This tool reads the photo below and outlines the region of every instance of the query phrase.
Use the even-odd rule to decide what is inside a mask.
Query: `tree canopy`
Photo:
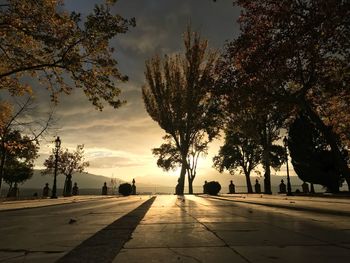
[[[8,101],[0,101],[0,111],[1,109],[0,118],[0,188],[1,190],[2,181],[4,174],[4,168],[11,166],[13,171],[14,171],[16,164],[18,167],[20,163],[17,159],[11,160],[11,155],[19,149],[27,149],[31,145],[39,146],[39,138],[43,136],[49,129],[53,123],[53,116],[51,111],[45,119],[42,119],[37,115],[35,119],[31,115],[35,113],[35,105],[31,96],[27,96],[20,99],[16,99],[12,100],[12,104]],[[23,169],[30,166],[27,160],[24,163]],[[19,153],[17,151],[16,157]],[[29,154],[31,150],[27,153]],[[6,163],[11,162],[13,163]]]
[[[61,0],[8,0],[0,6],[0,90],[7,90],[13,95],[19,95],[33,90],[33,79],[37,79],[51,92],[53,101],[57,101],[59,92],[69,94],[75,88],[81,88],[87,97],[97,108],[102,109],[104,100],[117,109],[123,103],[119,98],[120,91],[116,84],[121,81],[126,81],[127,77],[121,74],[117,66],[117,61],[113,56],[114,49],[109,47],[110,40],[119,34],[127,33],[129,26],[135,26],[135,19],[126,19],[116,14],[111,13],[111,6],[113,1],[108,1],[104,4],[96,5],[93,11],[83,19],[79,13],[66,11]]]
[[[339,172],[347,178],[348,186],[350,182],[350,169],[342,157],[340,144],[337,138],[341,137],[341,143],[349,148],[348,140],[349,132],[348,120],[350,115],[347,109],[350,97],[349,83],[350,71],[350,5],[348,1],[330,1],[326,0],[314,1],[302,0],[282,1],[266,0],[238,0],[233,2],[242,8],[242,12],[238,21],[241,28],[241,36],[227,44],[221,60],[219,70],[223,76],[219,91],[228,97],[234,95],[234,99],[240,102],[241,109],[249,112],[253,110],[267,116],[271,110],[284,115],[286,128],[297,114],[302,111],[313,121],[326,140],[336,161]]]
[[[64,188],[64,196],[71,196],[72,185],[72,181],[71,180],[74,173],[84,173],[85,168],[89,166],[89,162],[85,161],[84,150],[84,145],[78,145],[75,151],[71,152],[67,149],[63,150],[60,149],[57,154],[57,170],[59,174],[63,174],[66,178]],[[54,148],[52,154],[45,160],[44,165],[47,168],[41,173],[46,174],[53,174],[55,168],[56,152]]]
[[[288,142],[288,146],[292,160],[292,163],[297,174],[303,181],[322,185],[327,188],[331,192],[339,192],[339,187],[343,178],[336,168],[336,164],[330,150],[328,145],[324,139],[324,137],[320,131],[314,125],[309,118],[302,114],[296,118],[290,127]]]
[[[245,175],[246,179],[248,193],[253,193],[252,185],[250,179],[250,175],[252,171],[256,168],[260,162],[262,158],[263,150],[260,144],[253,139],[246,136],[242,133],[231,130],[226,130],[225,135],[225,142],[223,146],[221,146],[218,155],[213,158],[214,166],[221,172],[225,169],[229,171],[232,175],[235,172],[243,173]]]
[[[14,130],[7,134],[6,149],[6,162],[3,168],[3,178],[6,183],[10,185],[10,189],[13,183],[21,183],[31,178],[33,174],[34,161],[38,155],[38,145],[34,142],[28,137],[24,135],[24,137],[18,130]],[[2,146],[0,146],[0,152],[3,152]]]
[[[216,52],[208,50],[207,45],[207,41],[201,39],[199,33],[192,33],[189,27],[184,36],[184,42],[185,50],[184,54],[169,55],[165,55],[163,60],[158,56],[156,56],[146,62],[146,70],[145,75],[147,84],[142,87],[143,97],[146,109],[149,114],[170,137],[180,156],[181,156],[182,170],[180,177],[181,188],[183,189],[185,172],[190,167],[187,159],[191,146],[201,141],[205,144],[218,134],[219,126],[219,119],[216,114],[214,106],[209,91],[213,85],[217,56]],[[192,180],[194,179],[189,178],[190,194],[192,191]]]

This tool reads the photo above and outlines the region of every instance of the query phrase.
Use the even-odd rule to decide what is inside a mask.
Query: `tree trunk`
[[[316,112],[314,112],[307,101],[303,101],[302,107],[303,107],[310,118],[314,123],[319,130],[321,131],[330,147],[338,168],[340,174],[342,174],[346,181],[348,185],[348,191],[350,191],[350,169],[338,146],[337,139],[336,141],[336,136],[333,132],[331,128],[331,127],[326,126],[322,120],[318,115]]]
[[[5,164],[6,158],[6,152],[3,150],[1,153],[0,162],[0,195],[1,197],[2,182],[4,171]],[[3,148],[4,149],[4,145],[2,146]]]
[[[252,185],[251,182],[250,178],[250,174],[248,173],[249,174],[245,174],[247,187],[248,193],[253,193]]]
[[[178,180],[178,184],[176,186],[176,194],[179,195],[183,195],[184,193],[185,176],[186,174],[186,168],[184,164],[182,164],[180,175]]]
[[[264,193],[267,194],[272,194],[271,187],[271,180],[270,161],[270,147],[271,143],[269,137],[269,130],[268,132],[266,125],[264,128],[262,142],[263,140],[263,166],[265,171],[264,176]]]
[[[264,193],[267,194],[272,194],[271,185],[271,176],[270,165],[269,163],[265,165],[266,169],[265,167],[264,180]]]
[[[313,194],[315,193],[314,186],[314,185],[315,184],[311,183],[310,193]]]
[[[7,197],[11,197],[12,189],[13,185],[12,181],[9,185],[8,194],[7,192]]]
[[[193,194],[193,183],[194,177],[192,177],[189,173],[188,175],[188,180],[189,194]]]

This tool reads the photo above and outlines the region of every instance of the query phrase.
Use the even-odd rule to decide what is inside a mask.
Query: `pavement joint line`
[[[223,194],[222,197],[231,198],[243,199],[248,198],[263,198],[271,200],[280,200],[301,201],[316,202],[320,203],[325,202],[332,203],[347,204],[350,200],[350,196],[339,197],[323,196],[322,197],[316,196],[293,196],[283,195],[285,196],[279,195],[257,194],[244,194],[240,195],[234,194]],[[197,196],[205,196],[208,194],[197,194]]]
[[[95,202],[103,200],[102,198],[100,199],[92,199],[76,200],[72,200],[68,202],[57,203],[37,206],[27,207],[21,207],[5,209],[0,209],[0,213],[3,212],[11,211],[15,211],[29,209],[41,208],[53,206],[57,206],[71,204],[77,203],[90,202]],[[105,198],[108,199],[110,198]]]
[[[0,249],[0,252],[13,253],[23,253],[23,254],[0,259],[0,262],[7,262],[8,260],[12,260],[18,258],[22,258],[23,256],[25,261],[25,257],[30,254],[36,254],[34,253],[41,254],[60,254],[64,252],[65,251],[34,251],[22,249]]]
[[[127,214],[113,222],[87,239],[56,261],[56,263],[79,263],[77,262],[92,263],[96,262],[103,263],[112,262],[124,246],[125,243],[130,240],[133,232],[150,208],[157,196],[153,196],[147,200],[142,202],[139,206]],[[121,225],[128,225],[129,229],[121,229],[117,227]]]
[[[188,245],[186,246],[161,246],[143,247],[131,247],[125,248],[123,249],[132,250],[138,250],[155,249],[172,248],[180,249],[197,248],[219,248],[228,247],[225,245],[220,245],[222,246],[216,245],[198,245],[190,246],[192,245]]]
[[[185,201],[185,198],[181,201],[177,200],[177,201],[176,205],[182,210],[204,227],[221,241],[222,241],[224,245],[225,243],[224,247],[226,247],[230,249],[231,251],[239,256],[248,263],[252,263],[252,262],[236,250],[232,247],[223,239],[215,232],[210,229],[206,224],[200,221],[194,216],[193,216],[185,209],[178,204],[178,202],[181,202],[182,205],[183,201]],[[193,202],[192,200],[188,200],[189,202]]]
[[[24,255],[21,255],[13,256],[1,259],[0,262],[6,262],[8,260],[12,260],[18,258],[25,257],[25,253]]]
[[[293,232],[299,235],[301,235],[308,238],[312,238],[313,239],[321,242],[325,244],[320,244],[316,246],[331,246],[342,248],[349,250],[350,250],[350,247],[346,246],[347,245],[338,244],[334,242],[330,242],[326,240],[318,238],[316,238],[313,236],[306,234],[302,232],[294,231],[291,232]],[[277,227],[284,230],[290,231],[292,231],[291,230],[285,227],[273,225],[273,227]],[[230,201],[232,200],[221,198],[217,198],[213,197],[212,199],[216,199],[221,200]],[[309,246],[311,247],[316,245],[313,244],[305,244],[302,246]],[[289,245],[285,246],[282,247],[289,247],[298,246],[300,245]],[[269,225],[270,225],[269,223],[265,222],[263,223]],[[245,203],[247,202],[241,201],[241,203]],[[265,245],[268,246],[275,246],[273,245]],[[242,246],[240,245],[234,245],[237,246]],[[234,202],[233,199],[232,201]],[[246,245],[241,245],[244,246]],[[209,196],[208,198],[210,198]],[[253,204],[255,204],[254,202]]]
[[[332,246],[349,249],[350,251],[350,247],[342,246],[341,245],[334,242],[330,242],[324,239],[315,237],[309,234],[307,234],[302,231],[297,231],[293,230],[293,231],[285,227],[281,226],[279,226],[271,224],[272,225],[270,226],[276,227],[285,231],[292,231],[292,232],[302,236],[316,240],[325,244],[320,244],[317,246]],[[315,246],[312,244],[305,244],[302,246]],[[287,245],[290,246],[297,246],[295,245]],[[267,224],[270,225],[266,222],[263,224]]]
[[[167,247],[168,249],[169,250],[175,254],[176,255],[183,257],[192,259],[199,263],[202,263],[202,261],[197,258],[193,256],[187,255],[179,252],[169,247]]]
[[[46,253],[51,254],[58,253],[62,253],[65,251],[50,250],[44,251],[46,250],[40,251],[42,250],[34,250],[18,249],[1,249],[0,247],[0,252],[17,253],[31,254],[32,253]]]
[[[113,198],[116,198],[116,196],[107,196],[109,197],[97,198],[92,198],[80,200],[69,200],[66,202],[57,203],[41,205],[37,206],[19,207],[5,209],[1,209],[1,201],[0,204],[0,213],[2,212],[13,211],[29,209],[42,208],[54,206],[66,205],[71,204],[81,203],[88,202],[96,202],[104,200],[109,200]],[[133,203],[134,201],[133,199],[133,201],[125,199],[120,199],[122,198],[117,197],[118,202],[129,203]],[[22,202],[20,199],[18,202]],[[37,201],[38,201],[38,199],[34,200]],[[16,202],[18,201],[14,201],[12,202]],[[25,202],[28,203],[30,202]]]
[[[251,204],[256,205],[272,207],[288,209],[293,210],[302,211],[313,212],[323,214],[328,214],[340,216],[346,216],[346,217],[350,216],[350,212],[342,211],[337,211],[325,209],[316,208],[301,206],[298,207],[280,204],[262,203],[251,201],[245,201],[228,199],[228,198],[209,196],[201,196],[199,197],[211,199],[221,200],[229,202],[235,202]]]

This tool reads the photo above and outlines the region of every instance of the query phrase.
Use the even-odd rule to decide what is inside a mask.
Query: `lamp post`
[[[51,197],[52,199],[57,198],[56,191],[57,193],[57,182],[56,184],[57,176],[57,172],[58,158],[59,150],[61,145],[61,141],[59,137],[57,137],[55,141],[55,158],[54,175],[54,180],[53,184],[52,195]]]
[[[287,148],[288,144],[288,140],[285,136],[283,140],[284,143],[286,158],[287,177],[287,195],[290,196],[292,195],[290,179],[289,173],[288,158],[288,150]]]

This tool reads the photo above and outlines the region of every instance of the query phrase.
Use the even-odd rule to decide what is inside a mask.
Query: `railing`
[[[175,187],[154,186],[140,187],[138,187],[136,183],[137,193],[142,194],[175,194]],[[42,196],[42,189],[38,189],[32,188],[33,189],[23,188],[19,188],[19,196],[21,199],[34,197],[35,192],[39,198]],[[101,188],[92,188],[88,189],[80,188],[79,191],[79,195],[101,195]],[[247,187],[244,185],[239,185],[235,187],[236,193],[247,193]],[[315,191],[317,193],[322,193],[326,191],[322,186],[318,185],[314,185]],[[194,193],[203,193],[203,186],[193,186]],[[224,194],[229,192],[228,185],[226,186],[222,186],[220,193]],[[302,191],[301,185],[292,185],[292,192],[294,192],[298,189]],[[272,193],[276,195],[279,191],[279,186],[272,186]],[[6,197],[8,190],[3,188],[0,195],[2,198]],[[109,188],[108,194],[117,194],[117,189],[112,190],[112,188]],[[57,189],[57,195],[60,196],[62,195],[63,189]],[[340,190],[347,191],[347,186],[343,186]],[[188,193],[188,186],[185,186],[185,193]],[[263,184],[261,187],[263,192]],[[254,190],[254,184],[253,186],[253,192]]]

